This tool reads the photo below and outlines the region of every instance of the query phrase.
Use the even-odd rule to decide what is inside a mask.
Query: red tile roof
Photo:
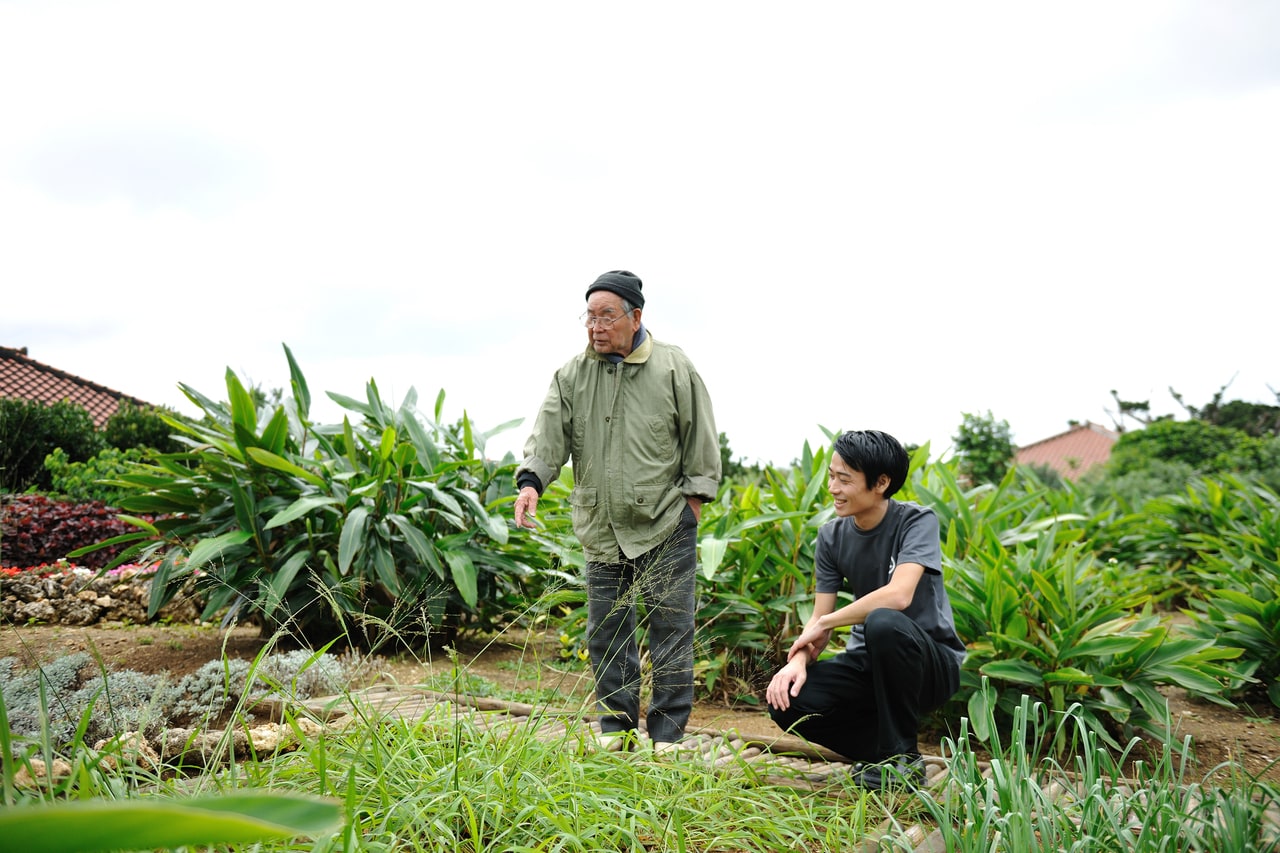
[[[26,347],[19,349],[0,347],[0,398],[14,398],[38,401],[49,405],[65,400],[81,405],[88,411],[96,426],[100,429],[117,409],[121,401],[127,400],[137,406],[152,407],[149,403],[46,365],[28,357]]]
[[[1119,433],[1094,423],[1087,422],[1074,426],[1070,430],[1017,449],[1014,457],[1018,464],[1048,466],[1067,479],[1075,480],[1092,468],[1107,461],[1113,446],[1119,438]]]

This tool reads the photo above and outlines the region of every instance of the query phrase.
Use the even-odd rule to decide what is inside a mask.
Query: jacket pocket
[[[576,535],[582,540],[591,541],[594,533],[594,523],[598,502],[598,490],[593,487],[585,487],[575,486],[570,493],[571,515],[571,521]]]
[[[671,492],[680,493],[671,486],[664,484],[636,484],[632,489],[631,512],[638,522],[651,522],[661,517],[667,510],[671,502]]]

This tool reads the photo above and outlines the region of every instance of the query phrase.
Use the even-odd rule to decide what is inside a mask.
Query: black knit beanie
[[[643,308],[645,299],[641,291],[642,283],[641,279],[631,272],[624,270],[616,270],[601,274],[587,290],[586,296],[597,290],[605,290],[615,293],[636,308]]]

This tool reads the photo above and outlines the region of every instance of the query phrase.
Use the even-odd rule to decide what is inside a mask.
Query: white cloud
[[[910,5],[651,4],[631,9],[592,3],[429,5],[86,3],[0,5],[0,102],[7,128],[0,140],[0,345],[29,347],[33,357],[142,398],[183,408],[179,381],[219,397],[227,366],[270,388],[288,383],[281,342],[291,345],[319,398],[325,389],[359,397],[371,376],[395,400],[413,385],[428,403],[444,387],[449,418],[467,409],[483,428],[533,414],[553,371],[583,343],[575,319],[587,284],[602,270],[628,267],[645,278],[650,329],[687,349],[706,378],[735,453],[782,464],[827,428],[881,427],[943,451],[964,414],[991,411],[1027,443],[1061,430],[1069,419],[1108,421],[1109,390],[1174,412],[1169,384],[1200,404],[1234,376],[1230,397],[1271,402],[1269,295],[1277,283],[1280,75],[1272,4]],[[524,426],[504,442],[518,451]]]

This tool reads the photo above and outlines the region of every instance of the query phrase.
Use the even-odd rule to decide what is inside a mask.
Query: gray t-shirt
[[[941,556],[938,520],[933,510],[915,503],[889,499],[885,518],[872,530],[859,530],[851,517],[835,518],[820,527],[816,547],[816,592],[821,593],[839,593],[845,581],[856,599],[888,584],[896,566],[901,563],[918,563],[926,569],[918,584],[912,602],[903,612],[940,644],[954,651],[958,662],[963,663],[966,649],[956,633],[953,614],[941,573]],[[864,625],[854,625],[845,648],[854,652],[865,646]]]

